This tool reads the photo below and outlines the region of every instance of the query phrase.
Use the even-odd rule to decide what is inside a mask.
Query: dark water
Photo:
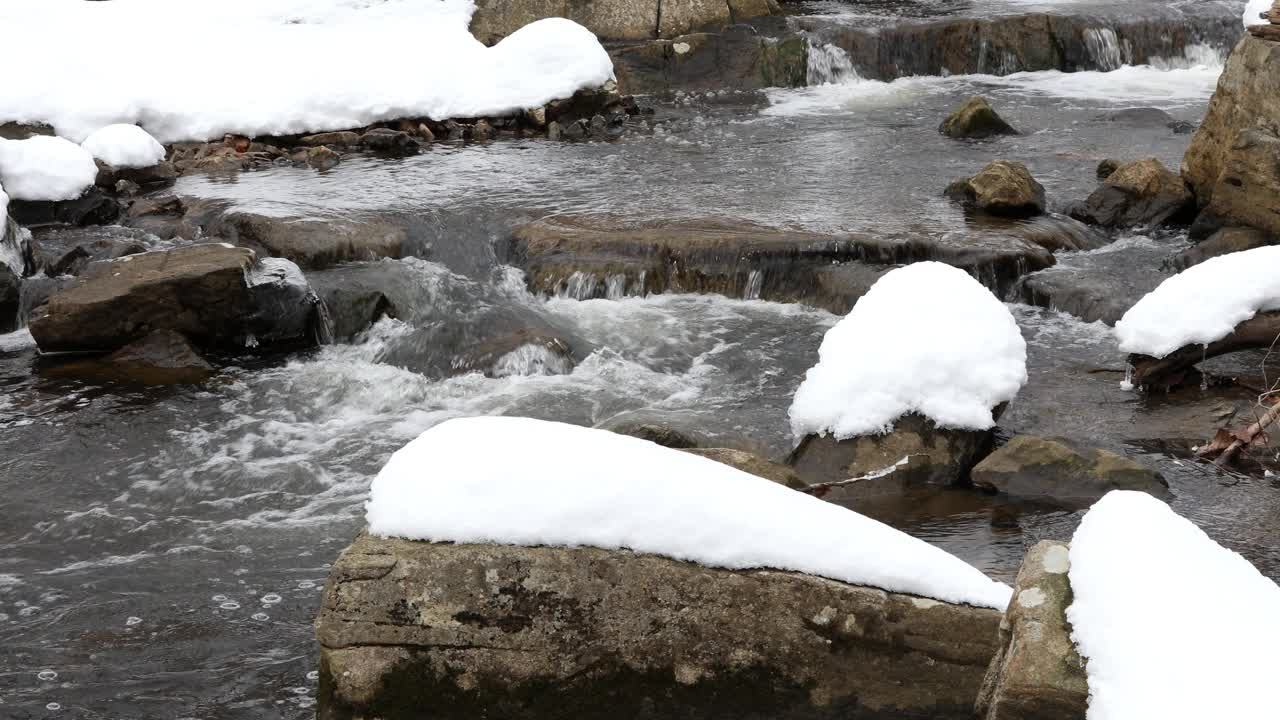
[[[999,243],[1003,231],[971,225],[937,194],[946,183],[998,156],[1024,160],[1058,206],[1089,193],[1099,159],[1155,156],[1175,167],[1190,138],[1165,128],[1122,126],[1094,119],[1107,110],[1137,105],[1162,107],[1177,119],[1200,119],[1221,63],[1207,51],[1154,68],[1125,68],[1109,73],[1034,73],[1005,77],[912,78],[889,84],[856,81],[772,94],[683,97],[659,103],[657,115],[617,142],[577,144],[522,141],[443,148],[403,161],[351,159],[329,174],[279,168],[228,179],[186,178],[178,193],[228,199],[245,208],[288,216],[393,218],[408,225],[420,258],[350,268],[377,278],[404,312],[359,340],[227,371],[204,387],[152,390],[61,381],[44,373],[23,335],[0,337],[0,478],[6,520],[0,524],[0,718],[304,718],[313,711],[315,649],[310,625],[329,564],[359,528],[368,481],[394,449],[450,416],[516,414],[594,425],[630,418],[659,420],[698,430],[710,442],[780,456],[790,448],[785,410],[824,333],[839,318],[811,308],[717,297],[675,296],[583,301],[532,297],[494,248],[513,223],[557,213],[604,213],[633,219],[728,217],[780,227],[920,234],[956,243]],[[1280,576],[1279,491],[1268,479],[1225,476],[1185,460],[1186,450],[1249,398],[1242,388],[1191,389],[1173,398],[1146,398],[1120,389],[1124,361],[1106,327],[1045,310],[1014,305],[1029,344],[1030,382],[1001,421],[1002,431],[1061,435],[1128,453],[1164,473],[1174,490],[1173,506],[1274,577]],[[1043,537],[1069,538],[1080,513],[1024,506],[1004,507],[974,493],[950,492],[858,508],[938,544],[1000,578],[1011,579],[1025,547]],[[569,338],[580,363],[568,374],[440,378],[419,366],[429,327],[480,325],[516,316]],[[985,94],[1025,135],[992,143],[958,143],[939,137],[935,126],[951,107],[975,92]],[[1135,255],[1107,250],[1061,258],[1063,266],[1122,273]],[[1243,357],[1222,369],[1256,375],[1258,357]]]

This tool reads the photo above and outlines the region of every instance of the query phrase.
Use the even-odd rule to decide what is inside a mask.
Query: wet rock
[[[407,241],[407,234],[403,228],[381,221],[329,220],[312,220],[275,217],[232,211],[208,223],[204,231],[210,235],[224,238],[235,244],[260,250],[266,255],[289,259],[305,269],[320,269],[344,262],[402,257]]]
[[[314,169],[321,171],[331,170],[341,162],[341,155],[328,147],[323,145],[311,148],[305,152],[303,158],[306,165]]]
[[[723,448],[685,448],[687,452],[730,466],[747,473],[758,476],[794,489],[807,487],[791,467],[765,459],[753,453],[735,449]]]
[[[1107,227],[1152,227],[1164,224],[1189,223],[1194,213],[1194,199],[1181,178],[1155,158],[1125,163],[1109,175],[1100,187],[1091,194],[1082,208],[1078,208],[1075,215],[1079,220]]]
[[[1273,235],[1280,235],[1280,136],[1255,129],[1247,129],[1238,133],[1226,156],[1220,175],[1212,187],[1212,193],[1203,213],[1212,217],[1221,225],[1253,227]]]
[[[659,37],[672,38],[703,29],[716,29],[726,26],[733,20],[728,4],[725,0],[659,0],[661,4],[657,27]]]
[[[73,284],[57,292],[43,305],[35,310],[30,320],[30,331],[42,351],[113,350],[157,330],[168,329],[184,334],[202,347],[238,344],[243,335],[243,319],[253,310],[246,279],[255,258],[252,251],[223,244],[200,244],[170,250],[146,253],[90,264]]]
[[[1018,435],[989,455],[974,467],[971,474],[973,484],[982,489],[1019,497],[1056,501],[1087,506],[1112,490],[1138,490],[1161,495],[1168,487],[1159,474],[1134,461],[1112,452],[1096,448],[1081,447],[1067,440]]]
[[[945,119],[939,127],[939,132],[951,138],[985,138],[1001,135],[1016,135],[1020,133],[999,116],[984,97],[975,96],[970,98],[958,109]]]
[[[553,335],[540,334],[535,330],[519,329],[509,332],[492,334],[462,348],[453,357],[451,363],[451,374],[463,374],[477,372],[489,377],[531,376],[540,375],[563,375],[572,372],[575,362],[570,344],[565,338]]]
[[[178,176],[175,166],[167,160],[152,166],[141,168],[115,168],[99,160],[96,162],[99,170],[95,183],[98,187],[114,192],[119,184],[124,183],[135,185],[141,190],[152,190],[171,186],[175,184]]]
[[[1119,240],[1103,252],[1077,254],[1064,258],[1053,267],[1026,275],[1016,284],[1011,296],[1029,304],[1069,313],[1087,322],[1101,321],[1110,325],[1118,321],[1128,309],[1172,274],[1166,263],[1171,253],[1186,246],[1178,240],[1161,241],[1138,237]]]
[[[17,329],[20,319],[22,278],[28,271],[30,250],[27,245],[25,234],[13,219],[4,214],[4,228],[0,235],[0,333],[7,333]]]
[[[56,224],[81,226],[110,224],[122,214],[122,204],[97,187],[91,187],[78,198],[64,201],[35,201],[11,199],[9,205],[9,212],[19,223],[28,227],[41,225]]]
[[[9,266],[0,263],[0,334],[12,332],[18,328],[20,324],[21,296],[22,280],[20,276],[12,271]]]
[[[171,330],[155,330],[141,339],[131,343],[102,359],[74,361],[42,368],[43,374],[56,376],[132,383],[146,385],[196,384],[204,382],[217,371],[193,348],[184,336]]]
[[[547,137],[549,140],[556,141],[561,140],[563,136],[563,131],[562,127],[558,121],[552,121],[547,124]]]
[[[333,720],[361,717],[416,718],[427,707],[434,718],[577,718],[584,720],[624,717],[711,718],[923,717],[968,719],[983,675],[995,651],[998,612],[954,605],[787,572],[734,572],[625,551],[408,542],[361,536],[338,558],[328,580],[316,628],[321,648],[318,718]]]
[[[416,128],[416,132],[423,143],[429,144],[435,142],[436,137],[433,131],[426,124],[420,123]]]
[[[868,476],[885,477],[892,475],[892,482],[903,487],[922,484],[954,486],[967,484],[969,470],[989,451],[992,444],[992,431],[938,429],[931,420],[915,414],[908,414],[898,419],[889,433],[837,440],[832,436],[809,435],[802,439],[787,461],[807,485],[836,482]]]
[[[261,258],[254,266],[248,276],[248,287],[252,312],[246,319],[243,332],[245,344],[251,348],[260,345],[279,346],[290,344],[304,346],[314,345],[326,341],[327,328],[322,324],[320,299],[296,264],[284,258]]]
[[[1144,127],[1155,127],[1168,126],[1175,122],[1174,118],[1163,110],[1152,107],[1137,107],[1135,108],[1127,108],[1106,112],[1094,118],[1098,121],[1112,122]]]
[[[994,290],[1006,291],[1021,274],[1051,266],[1055,262],[1050,250],[1014,235],[1001,242],[967,244],[954,238],[933,238],[910,232],[901,237],[887,235],[826,234],[780,230],[744,223],[714,219],[676,222],[636,222],[620,218],[559,216],[515,227],[506,250],[506,262],[524,268],[531,290],[581,299],[673,292],[706,292],[741,298],[828,303],[848,302],[848,295],[825,295],[817,278],[830,275],[835,264],[855,262],[881,266],[932,259],[966,269]]]
[[[1167,125],[1172,132],[1176,135],[1184,135],[1194,133],[1199,126],[1195,124],[1187,121],[1173,121]]]
[[[30,242],[30,250],[35,272],[42,272],[51,277],[63,275],[78,275],[90,263],[102,260],[108,260],[149,251],[156,248],[160,242],[158,238],[143,230],[118,226],[80,227],[55,226],[34,230]]]
[[[667,448],[684,450],[698,448],[700,444],[699,440],[687,433],[666,425],[648,422],[636,422],[624,421],[620,423],[606,424],[603,428],[616,433],[646,440]]]
[[[1009,217],[1027,217],[1043,213],[1045,205],[1045,194],[1043,186],[1034,179],[1023,163],[1001,160],[995,160],[973,177],[954,181],[944,192],[945,196],[970,208],[995,215]]]
[[[404,156],[418,153],[421,149],[418,143],[409,133],[387,128],[374,128],[361,135],[360,144],[364,147],[372,151],[392,156]]]
[[[399,271],[398,267],[383,267],[381,263],[364,265],[346,266],[308,274],[308,280],[323,303],[330,333],[335,341],[347,341],[366,330],[383,317],[397,317],[399,312],[388,293],[388,286],[400,282],[394,275]]]
[[[1114,159],[1104,159],[1098,165],[1096,171],[1096,176],[1099,181],[1104,181],[1114,173],[1123,163]]]
[[[1220,230],[1192,247],[1177,254],[1169,262],[1171,268],[1179,272],[1213,257],[1269,245],[1280,242],[1280,237],[1270,235],[1258,229],[1233,227]]]
[[[802,300],[808,304],[823,308],[840,315],[847,314],[858,300],[869,291],[871,286],[883,275],[895,266],[871,265],[859,262],[844,262],[818,269],[815,275],[816,283],[813,295]]]
[[[37,135],[52,136],[56,134],[53,127],[44,123],[31,123],[5,122],[0,124],[0,140],[24,140]]]
[[[999,635],[1000,650],[989,667],[976,704],[976,713],[983,720],[1082,720],[1086,714],[1089,689],[1082,660],[1071,639],[1071,627],[1066,618],[1066,610],[1074,600],[1067,572],[1070,567],[1068,545],[1055,541],[1041,541],[1028,551],[1015,581],[1013,598],[1000,624]]]
[[[483,43],[490,45],[530,23],[546,17],[563,17],[574,21],[592,31],[602,40],[635,40],[653,38],[658,26],[659,0],[598,0],[590,3],[572,2],[568,0],[478,0],[470,27],[472,34]]]
[[[338,131],[336,132],[327,132],[309,135],[301,138],[300,142],[305,145],[312,146],[344,146],[349,147],[359,145],[361,141],[361,135],[352,131]]]
[[[734,26],[717,33],[692,33],[670,39],[615,47],[610,50],[619,84],[623,92],[634,94],[662,94],[678,90],[689,91],[754,90],[770,87],[801,87],[807,84],[808,41],[798,33],[766,35],[749,26]]]
[[[495,130],[492,125],[482,118],[476,122],[472,127],[471,132],[471,137],[474,141],[481,142],[489,140],[494,136]]]
[[[1245,34],[1239,40],[1227,61],[1204,119],[1194,136],[1182,162],[1182,174],[1192,189],[1200,207],[1210,204],[1219,179],[1228,165],[1233,148],[1243,130],[1256,130],[1272,136],[1280,136],[1280,50],[1280,45]]]

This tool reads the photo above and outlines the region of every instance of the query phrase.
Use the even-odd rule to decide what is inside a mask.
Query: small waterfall
[[[496,361],[491,372],[494,377],[564,375],[571,373],[574,368],[573,360],[564,353],[559,353],[541,343],[527,343],[505,354]]]
[[[627,279],[625,273],[614,273],[606,277],[605,284],[606,291],[605,298],[612,300],[617,300],[626,297]]]
[[[594,297],[597,285],[600,283],[594,273],[587,273],[580,271],[575,271],[567,278],[557,292],[557,297],[579,300],[586,300]]]
[[[817,44],[812,42],[808,45],[806,85],[838,84],[860,79],[846,51],[834,45],[828,44]]]
[[[1084,40],[1087,51],[1096,64],[1098,70],[1109,71],[1117,69],[1128,63],[1132,56],[1132,49],[1127,41],[1121,42],[1113,28],[1089,28],[1084,31]]]
[[[743,294],[744,300],[756,300],[760,299],[763,285],[764,275],[762,270],[753,270],[749,273]]]

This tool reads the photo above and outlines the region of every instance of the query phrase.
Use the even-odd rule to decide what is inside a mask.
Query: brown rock
[[[954,605],[789,572],[721,570],[628,551],[426,543],[360,537],[338,558],[327,583],[316,628],[321,647],[319,720],[436,718],[467,718],[611,720],[618,718],[804,718],[887,717],[969,718],[983,675],[994,654],[999,612]]]
[[[1168,169],[1157,159],[1151,158],[1127,163],[1115,169],[1074,214],[1080,220],[1108,227],[1154,226],[1167,223],[1188,223],[1194,212],[1194,198],[1181,177]]]
[[[530,23],[548,17],[563,17],[574,21],[596,34],[601,40],[635,40],[653,38],[658,24],[659,0],[594,0],[590,2],[579,2],[572,0],[479,0],[470,25],[471,33],[480,41],[490,45]]]
[[[235,212],[213,221],[207,231],[214,235],[224,237],[236,244],[263,250],[266,255],[292,260],[304,269],[320,269],[344,262],[401,257],[408,236],[403,228],[380,221],[363,222],[344,220],[321,221],[283,218]]]
[[[1219,177],[1212,187],[1212,193],[1204,212],[1223,225],[1252,227],[1273,235],[1280,235],[1280,137],[1260,130],[1246,129],[1238,133],[1227,155]],[[1274,67],[1280,72],[1280,62]]]
[[[305,161],[308,166],[320,171],[327,171],[337,166],[341,161],[341,155],[328,147],[323,146],[313,147],[306,151]]]
[[[1025,435],[1018,435],[983,459],[971,472],[972,482],[976,487],[1018,497],[1064,502],[1074,506],[1087,506],[1112,490],[1137,490],[1159,495],[1165,495],[1167,484],[1159,474],[1136,462],[1115,453],[1097,448],[1080,447],[1068,441]]]
[[[725,0],[661,0],[661,7],[657,25],[659,38],[671,38],[704,29],[719,29],[730,23],[732,18],[729,6]]]
[[[730,466],[747,473],[758,476],[794,489],[808,487],[791,467],[765,459],[753,453],[729,448],[689,448],[684,451]]]
[[[1021,134],[998,115],[985,98],[978,96],[970,98],[958,109],[945,119],[939,128],[939,132],[953,138],[984,138],[1001,135],[1014,135]]]
[[[1233,227],[1221,229],[1208,238],[1183,251],[1170,260],[1169,264],[1174,270],[1179,272],[1213,257],[1275,244],[1279,239],[1255,228],[1246,228]]]
[[[973,177],[956,181],[947,187],[944,193],[947,197],[973,209],[992,214],[1009,217],[1027,217],[1043,213],[1045,205],[1045,194],[1043,186],[1034,179],[1022,163],[997,159],[989,164]]]
[[[300,139],[302,144],[312,146],[324,146],[328,145],[345,146],[355,146],[360,144],[360,135],[352,131],[338,131],[321,133],[305,136]]]

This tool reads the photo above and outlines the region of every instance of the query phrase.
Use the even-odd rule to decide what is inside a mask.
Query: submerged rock
[[[383,221],[319,220],[274,217],[241,212],[230,212],[206,224],[206,233],[222,237],[235,244],[261,250],[266,255],[288,259],[307,269],[321,269],[345,262],[401,257],[405,250],[408,235],[403,228]]]
[[[975,711],[981,720],[1081,720],[1085,718],[1089,692],[1084,663],[1071,640],[1072,629],[1066,618],[1066,610],[1074,600],[1068,576],[1070,565],[1068,545],[1055,541],[1041,541],[1027,552],[1014,584],[1014,595],[1000,625],[999,636],[1000,650],[990,665],[976,703]]]
[[[361,536],[341,555],[330,573],[316,626],[320,647],[319,719],[332,720],[373,717],[395,720],[430,716],[438,720],[479,718],[604,720],[621,717],[740,719],[746,717],[794,718],[889,717],[970,718],[982,677],[994,653],[999,613],[787,572],[722,570],[628,551],[411,542]]]
[[[992,162],[972,177],[955,181],[944,190],[945,196],[970,208],[995,215],[1010,217],[1027,217],[1043,213],[1045,206],[1045,192],[1043,186],[1032,177],[1026,166],[1019,162],[997,160]]]
[[[736,468],[752,475],[758,476],[794,489],[808,487],[792,468],[784,464],[773,462],[753,453],[741,450],[726,448],[688,448],[684,451]]]
[[[973,484],[979,488],[1019,497],[1060,501],[1087,506],[1112,490],[1136,490],[1163,495],[1168,485],[1159,474],[1130,459],[1104,449],[1081,447],[1067,440],[1018,435],[989,455],[974,467],[971,474]]]
[[[788,462],[807,485],[845,481],[854,478],[876,479],[879,492],[884,492],[886,483],[901,487],[923,484],[953,486],[967,483],[969,470],[989,451],[994,437],[990,430],[963,430],[938,428],[931,420],[916,414],[908,414],[896,420],[893,429],[885,434],[860,436],[839,440],[829,435],[809,435],[803,438],[788,458]],[[833,500],[858,491],[855,483],[824,498]]]
[[[85,227],[57,227],[39,228],[33,232],[30,243],[35,272],[42,272],[51,277],[63,275],[78,275],[90,263],[102,260],[108,260],[153,250],[159,245],[159,239],[144,230],[117,226]]]
[[[146,385],[196,384],[203,382],[215,373],[215,369],[194,349],[182,334],[169,330],[156,330],[116,351],[105,358],[73,361],[41,369],[43,373],[56,376],[132,383]]]
[[[1095,119],[1099,121],[1120,123],[1128,125],[1151,127],[1169,126],[1177,121],[1167,112],[1158,108],[1150,107],[1135,107],[1110,111],[1099,115]]]
[[[1020,133],[999,116],[984,97],[974,96],[967,100],[963,105],[944,120],[939,128],[939,132],[953,138],[984,138],[1001,135],[1016,135]]]
[[[1194,199],[1181,177],[1168,169],[1158,160],[1152,158],[1127,163],[1116,168],[1074,213],[1077,219],[1102,226],[1123,228],[1139,226],[1152,227],[1167,223],[1188,223],[1194,214]]]

